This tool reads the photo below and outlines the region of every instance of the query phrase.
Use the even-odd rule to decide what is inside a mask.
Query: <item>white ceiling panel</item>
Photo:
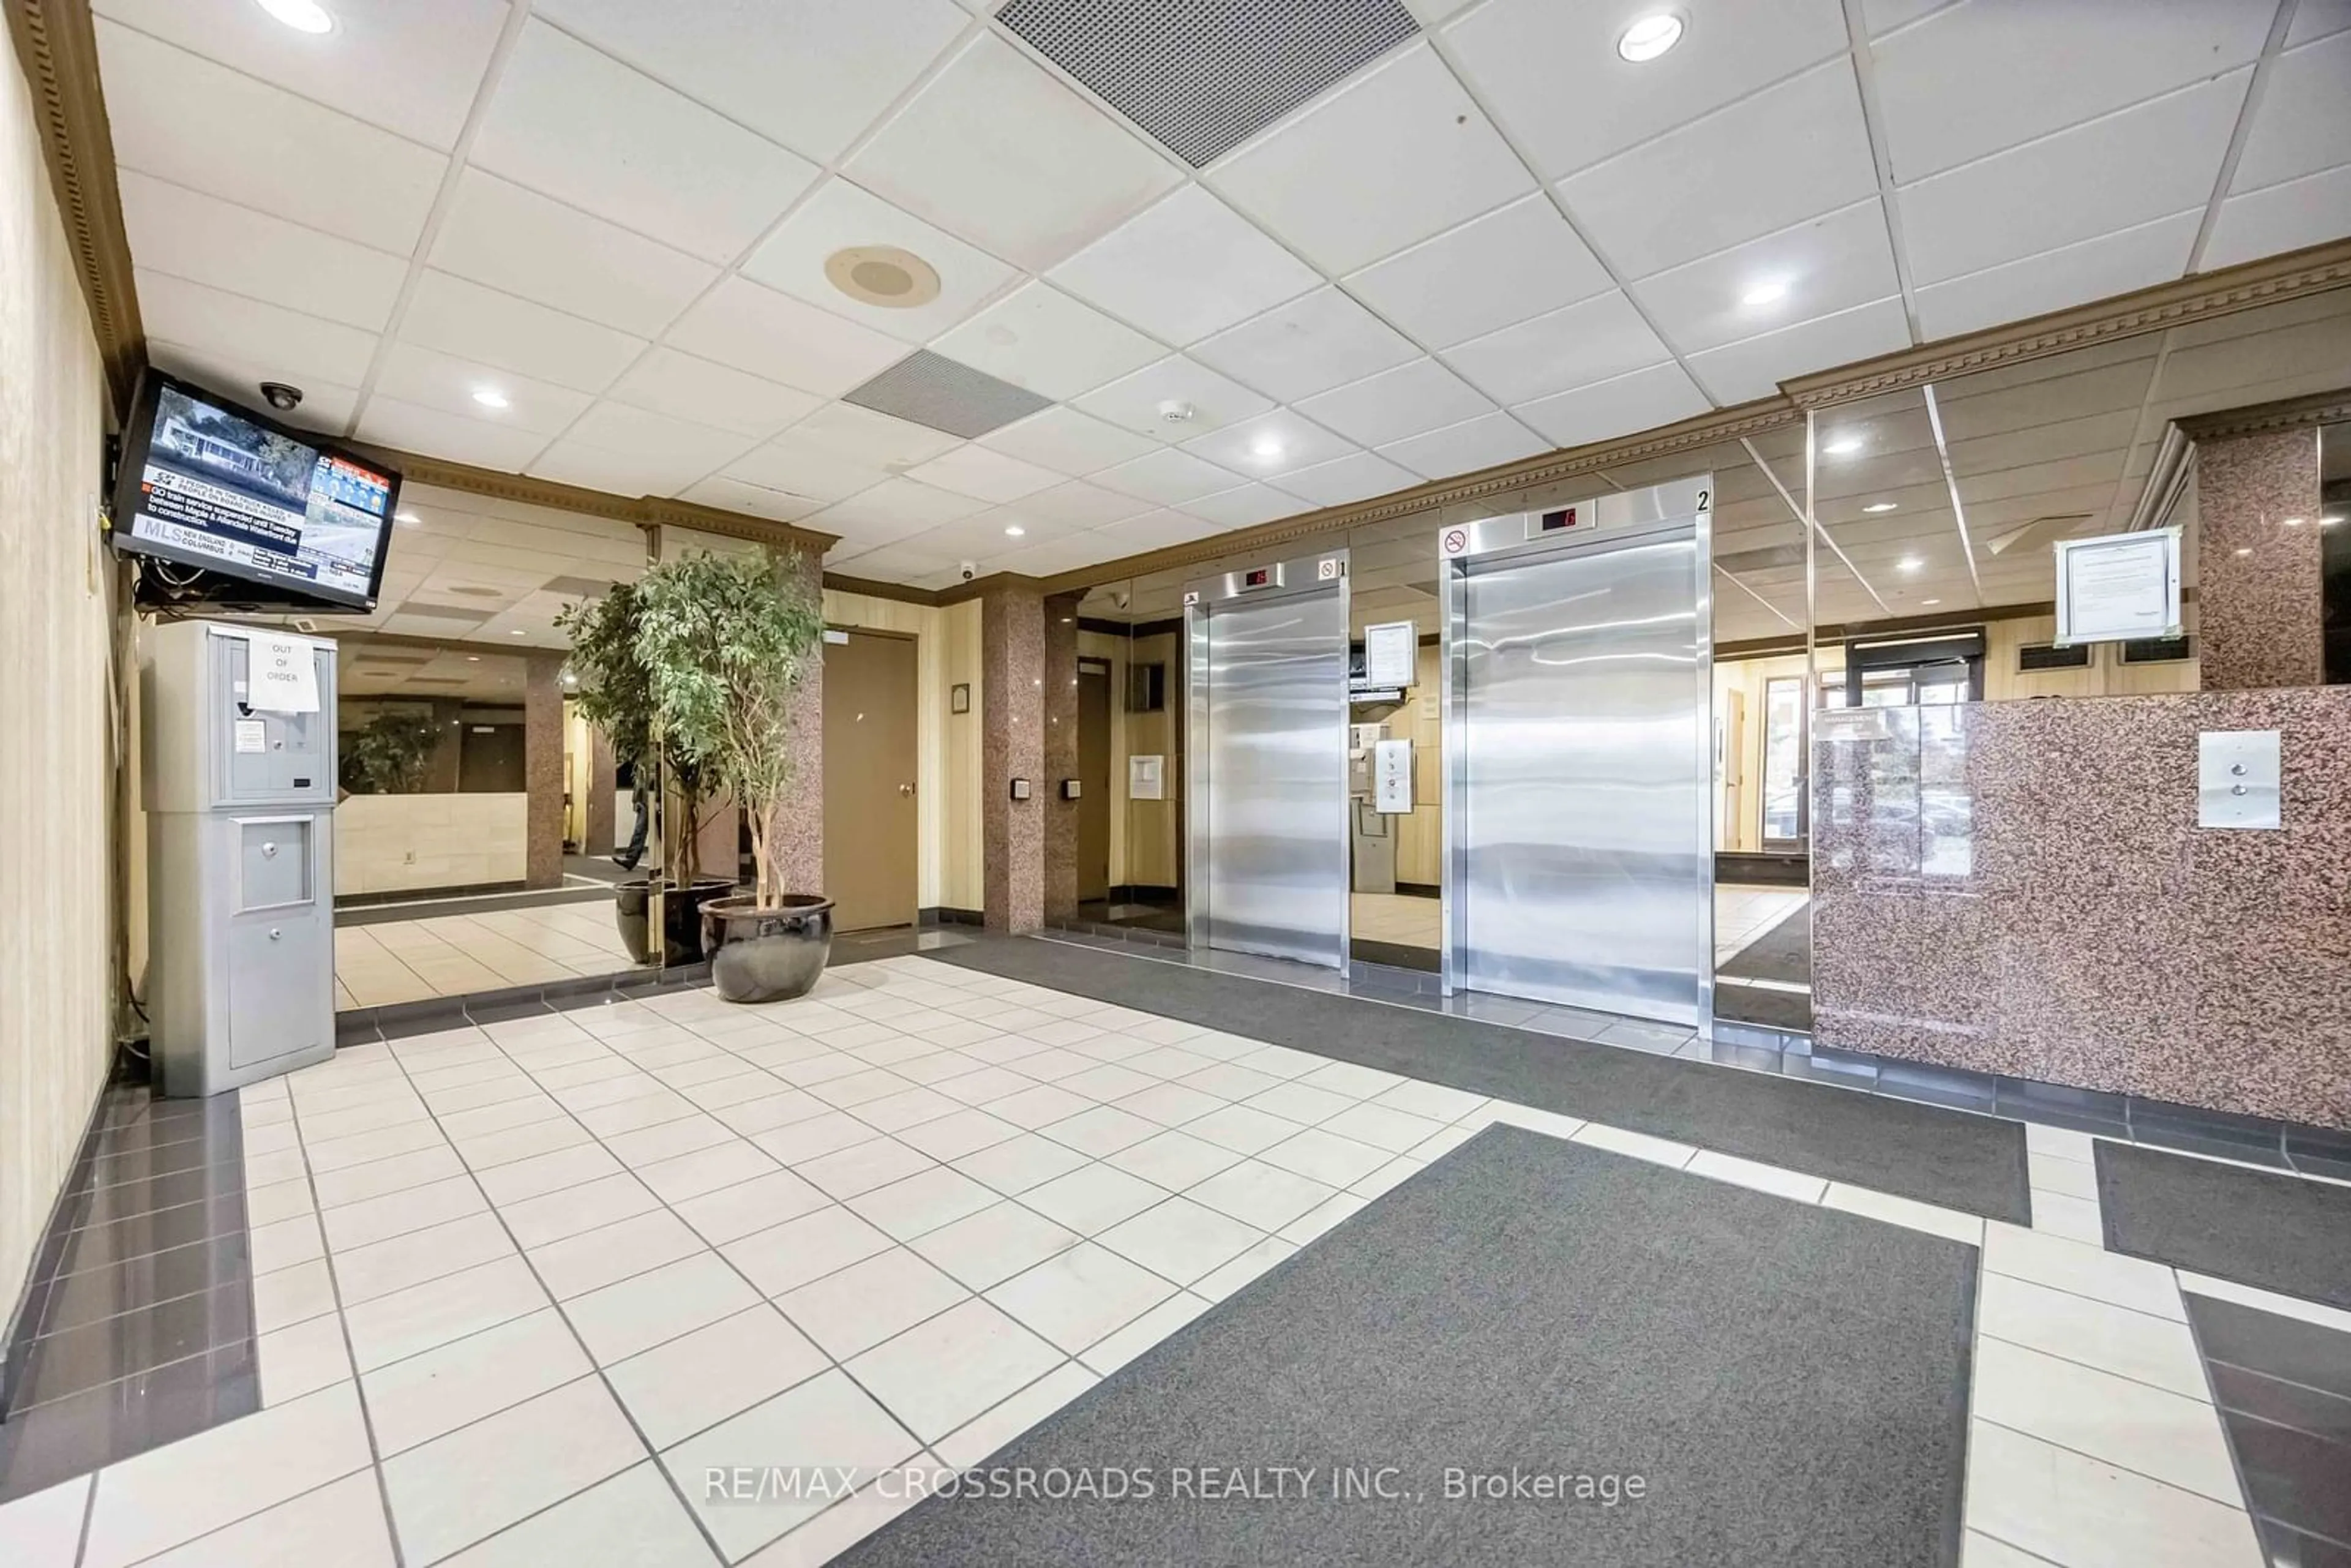
[[[1852,66],[1842,57],[1617,156],[1557,186],[1585,237],[1627,277],[1643,277],[1865,199],[1878,188]]]
[[[831,524],[840,524],[844,534],[853,531],[869,538],[894,528],[921,532],[981,511],[984,502],[926,486],[901,476],[892,477],[818,514],[820,527],[831,532]]]
[[[795,442],[820,445],[846,459],[877,469],[901,470],[945,454],[961,444],[957,437],[853,404],[837,403],[823,407],[785,434]]]
[[[1667,349],[1623,292],[1611,292],[1448,350],[1443,358],[1475,387],[1502,403],[1517,403],[1614,377],[1668,358]]]
[[[1048,397],[1069,399],[1151,363],[1165,353],[1161,344],[1040,281],[1031,280],[937,340],[932,347],[942,355]]]
[[[1066,290],[1173,345],[1186,345],[1305,292],[1318,282],[1315,274],[1201,186],[1186,185],[1053,269],[1051,279]]]
[[[602,392],[647,346],[642,339],[428,268],[419,278],[398,332],[402,340],[585,392]]]
[[[1337,506],[1410,487],[1419,483],[1419,476],[1403,466],[1371,453],[1359,453],[1331,462],[1281,476],[1278,487],[1320,507]]]
[[[1432,48],[1420,44],[1399,52],[1220,165],[1209,177],[1229,200],[1331,274],[1358,269],[1533,190],[1534,180]]]
[[[1906,184],[2249,64],[2262,51],[2274,8],[2241,0],[2169,0],[2129,8],[2126,37],[2117,37],[2118,14],[2099,5],[2037,4],[2032,0],[1977,0],[1952,6],[1874,47],[1876,81],[1894,178]]]
[[[257,408],[266,406],[257,386],[264,381],[283,379],[282,368],[256,364],[235,350],[206,350],[156,336],[151,324],[147,346],[151,361],[160,370],[220,391],[223,395]],[[358,388],[311,376],[300,382],[305,394],[301,406],[291,412],[270,410],[271,416],[296,427],[332,434],[342,434],[358,402]]]
[[[1015,275],[1006,265],[838,177],[829,179],[779,225],[743,264],[743,274],[831,311],[915,343],[925,342],[958,322],[1003,288]],[[926,304],[904,308],[874,306],[842,293],[825,275],[826,259],[845,247],[894,246],[928,262],[940,279],[939,294]]]
[[[371,331],[381,331],[388,322],[408,266],[403,259],[126,169],[118,176],[123,217],[134,256],[153,269]]]
[[[1916,289],[1919,331],[1928,340],[1949,337],[2107,297],[2181,276],[2203,219],[2201,206],[2158,221]]]
[[[1080,409],[1130,430],[1163,441],[1186,439],[1272,408],[1271,401],[1183,356],[1176,354],[1074,401]],[[1171,423],[1161,412],[1163,403],[1188,406],[1190,417]]]
[[[686,313],[670,331],[666,341],[689,352],[820,395],[833,397],[851,390],[905,355],[906,346],[900,340],[739,277],[728,277]]]
[[[1023,515],[1072,527],[1093,528],[1139,515],[1147,507],[1142,500],[1088,483],[1070,482],[1023,498],[1018,508]]]
[[[979,438],[980,444],[1067,476],[1084,475],[1143,455],[1159,444],[1066,406],[1054,406]]]
[[[1881,203],[1876,197],[1634,284],[1629,289],[1665,338],[1680,352],[1690,353],[1733,342],[1898,293],[1899,283]],[[1779,290],[1773,298],[1749,302],[1751,296]]]
[[[1102,552],[1104,559],[1174,547],[1213,536],[1225,530],[1216,524],[1174,509],[1161,509],[1095,530],[1093,535],[1108,547]]]
[[[2351,163],[2351,30],[2283,55],[2273,65],[2231,181],[2231,192],[2243,193]]]
[[[889,476],[880,467],[845,457],[827,443],[796,439],[789,433],[756,449],[728,465],[725,477],[828,505],[870,488]]]
[[[594,401],[589,394],[409,343],[391,344],[381,365],[374,390],[380,393],[455,415],[550,437],[563,433]],[[508,406],[494,410],[482,404],[474,394],[489,390],[507,399]]]
[[[1709,402],[1679,363],[1669,362],[1516,407],[1513,412],[1526,423],[1560,447],[1573,447],[1677,421],[1705,412]]]
[[[1194,498],[1182,504],[1181,510],[1226,528],[1255,526],[1291,515],[1301,509],[1299,499],[1265,485],[1252,483],[1229,490]]]
[[[756,443],[745,435],[607,401],[590,409],[565,434],[568,444],[593,447],[617,455],[674,465],[683,476],[658,494],[679,488],[737,460]]]
[[[1092,566],[1123,552],[1109,540],[1098,534],[1080,533],[1049,539],[1018,541],[1023,547],[988,557],[986,569],[1043,577]]]
[[[1165,160],[998,37],[983,36],[966,47],[852,158],[843,171],[858,183],[931,222],[1033,271],[1048,267],[1173,185],[1178,175]]]
[[[752,130],[820,162],[834,158],[952,42],[967,19],[947,0],[699,0],[690,5],[648,5],[643,0],[538,0],[537,12]]]
[[[1533,435],[1524,425],[1509,414],[1499,412],[1382,446],[1380,454],[1429,479],[1446,478],[1532,455],[1548,449],[1551,444]]]
[[[813,498],[762,486],[727,475],[716,475],[706,477],[679,493],[680,498],[717,508],[738,511],[776,521],[798,522],[814,514],[823,504]]]
[[[2351,233],[2351,164],[2225,201],[2202,259],[2206,268],[2221,267],[2317,244]]]
[[[908,541],[911,546],[929,549],[945,557],[947,565],[960,559],[989,557],[1020,549],[1053,538],[1070,537],[1082,531],[1033,520],[1009,508],[992,508],[928,530]]]
[[[539,477],[624,497],[669,496],[695,482],[706,472],[685,459],[629,454],[585,442],[566,438],[554,442],[531,463],[528,472]]]
[[[822,401],[816,396],[671,349],[657,346],[633,365],[611,389],[608,395],[617,402],[675,418],[763,438],[815,411]]]
[[[456,415],[379,394],[369,398],[355,433],[365,441],[402,450],[421,453],[494,469],[517,472],[549,443],[547,437],[522,430]]]
[[[1300,412],[1365,446],[1379,446],[1440,427],[1458,423],[1493,411],[1493,403],[1434,359],[1424,358],[1300,402]]]
[[[966,444],[910,469],[908,476],[930,485],[987,502],[1004,504],[1061,483],[1062,475],[977,444]]]
[[[1907,316],[1900,297],[1896,295],[1687,357],[1688,369],[1719,403],[1728,405],[1770,395],[1783,380],[1909,347],[1911,340]]]
[[[360,386],[379,340],[373,333],[141,268],[133,277],[147,332],[193,349],[266,366],[272,378],[300,383],[312,377],[345,385]]]
[[[1612,286],[1607,273],[1546,195],[1538,193],[1405,251],[1345,279],[1347,288],[1421,342],[1440,349],[1599,294]]]
[[[97,26],[115,158],[121,166],[395,255],[413,252],[448,164],[445,157],[417,144],[100,18]]]
[[[1419,355],[1414,345],[1340,289],[1325,287],[1200,342],[1192,350],[1193,357],[1280,401],[1293,402],[1402,363]]]
[[[334,32],[324,37],[300,33],[277,22],[251,0],[94,0],[92,11],[410,140],[446,152],[454,148],[507,17],[506,0],[333,0]]]
[[[2210,197],[2252,73],[2242,70],[1901,189],[1897,196],[1914,280],[1923,286],[2029,256],[2204,204]]]
[[[542,22],[528,23],[472,149],[473,162],[497,174],[712,262],[729,263],[815,180],[815,165]]]
[[[643,337],[654,337],[719,276],[717,267],[475,168],[462,173],[454,200],[439,227],[430,260],[443,270]]]
[[[1560,4],[1555,0],[1494,0],[1447,27],[1443,37],[1460,67],[1546,178],[1558,178],[1607,158],[1844,49],[1845,27],[1838,0],[1704,0],[1677,7],[1687,23],[1682,41],[1661,58],[1637,65],[1622,59],[1614,46],[1625,26],[1644,13],[1641,7]]]
[[[1092,484],[1143,500],[1172,505],[1192,498],[1233,488],[1241,482],[1242,476],[1188,452],[1164,448],[1094,475]]]
[[[1184,449],[1238,474],[1266,479],[1333,460],[1356,451],[1352,444],[1288,409],[1279,409],[1183,444]]]

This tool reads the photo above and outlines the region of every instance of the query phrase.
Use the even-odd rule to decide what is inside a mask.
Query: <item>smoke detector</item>
[[[884,308],[914,308],[937,299],[941,287],[939,277],[930,264],[910,252],[893,246],[849,246],[830,256],[823,266],[827,278],[840,292],[863,304]]]
[[[1195,416],[1196,411],[1193,404],[1183,400],[1170,399],[1160,402],[1157,406],[1157,413],[1164,422],[1174,423],[1189,423]]]

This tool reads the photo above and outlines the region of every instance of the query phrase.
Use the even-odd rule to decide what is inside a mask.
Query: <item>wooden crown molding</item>
[[[2186,416],[2174,421],[2181,432],[2194,441],[2315,428],[2351,420],[2351,387],[2338,389],[2203,415]]]
[[[53,200],[77,261],[82,292],[120,423],[126,415],[144,360],[144,335],[132,276],[132,263],[121,211],[110,127],[99,86],[97,44],[89,0],[5,0],[15,52],[29,88],[50,178]]]

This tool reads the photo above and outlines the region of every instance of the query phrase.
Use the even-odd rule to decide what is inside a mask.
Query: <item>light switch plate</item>
[[[2276,830],[2282,825],[2280,732],[2274,730],[2200,732],[2199,738],[2199,827],[2232,830]]]

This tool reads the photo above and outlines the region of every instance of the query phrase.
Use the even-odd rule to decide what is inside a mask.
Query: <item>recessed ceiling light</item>
[[[1025,529],[1021,525],[1007,525],[1004,531],[1008,537],[1017,538],[1025,536]]]
[[[840,292],[861,303],[891,309],[914,308],[937,299],[942,283],[935,268],[921,257],[898,246],[862,246],[845,248],[828,256],[823,266],[827,278]]]
[[[312,35],[323,35],[332,31],[335,25],[332,16],[314,0],[256,0],[261,7],[276,20],[295,30]]]
[[[1924,566],[1922,559],[1915,557],[1904,557],[1897,563],[1897,570],[1907,573],[1915,573]]]
[[[480,662],[480,655],[467,655],[467,662]]]
[[[2237,547],[2233,552],[2236,557],[2250,557],[2253,552],[2250,547]]]
[[[495,410],[503,410],[510,407],[510,398],[497,388],[486,386],[477,388],[472,393],[473,400],[478,404]]]
[[[1825,455],[1841,456],[1852,455],[1861,450],[1865,443],[1860,437],[1852,435],[1835,437],[1823,445],[1822,450]]]
[[[1921,604],[1929,608],[1938,605],[1943,601],[1938,598],[1929,598],[1922,600]]]
[[[1272,459],[1280,457],[1284,450],[1280,440],[1270,437],[1262,437],[1254,442],[1250,449],[1253,455],[1260,459]]]
[[[1876,515],[1891,512],[1897,509],[1897,504],[1888,501],[1883,501],[1866,505],[1861,508],[1865,514]]]
[[[1760,284],[1749,289],[1742,297],[1742,304],[1751,308],[1767,306],[1783,299],[1789,291],[1786,282],[1774,280]]]
[[[414,511],[403,510],[395,514],[395,521],[401,525],[414,526],[422,520]]]
[[[510,631],[510,635],[517,637],[525,635],[525,632],[521,629],[514,629]]]
[[[1669,12],[1662,12],[1644,17],[1631,25],[1618,38],[1616,47],[1621,57],[1631,63],[1644,63],[1657,58],[1676,46],[1685,33],[1685,24],[1680,16]]]

